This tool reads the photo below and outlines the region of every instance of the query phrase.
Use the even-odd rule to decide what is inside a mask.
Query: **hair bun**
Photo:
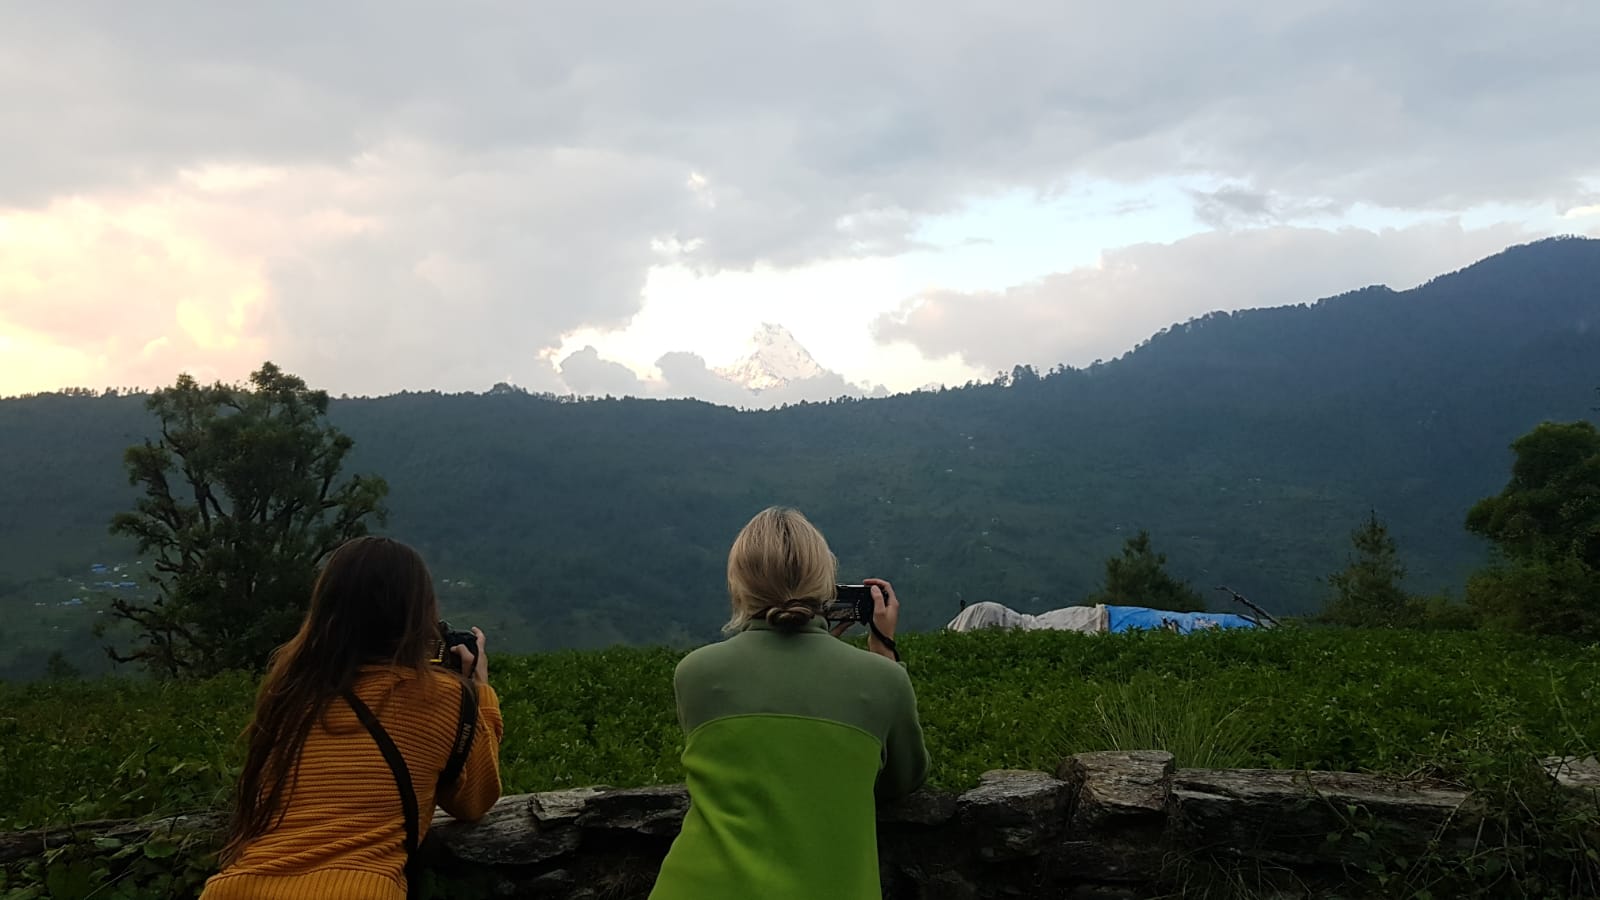
[[[816,605],[803,601],[791,601],[783,606],[769,608],[765,617],[767,622],[775,628],[782,631],[797,631],[804,628],[818,612]]]

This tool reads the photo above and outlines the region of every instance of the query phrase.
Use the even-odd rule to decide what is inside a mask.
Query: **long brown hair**
[[[344,543],[331,554],[316,581],[305,620],[295,636],[275,651],[270,668],[259,690],[253,719],[243,734],[248,750],[236,790],[228,837],[219,857],[224,868],[234,860],[247,842],[273,827],[280,820],[298,770],[300,753],[316,720],[341,693],[355,685],[362,666],[376,663],[414,669],[424,685],[437,638],[438,608],[430,574],[419,554],[409,546],[385,537],[360,537]]]

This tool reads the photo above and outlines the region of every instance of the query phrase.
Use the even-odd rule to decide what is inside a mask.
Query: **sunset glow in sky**
[[[1188,2],[822,2],[806,4],[592,4],[565,10],[499,0],[441,8],[412,3],[134,4],[105,0],[0,9],[0,396],[79,386],[161,386],[180,373],[237,381],[266,358],[334,393],[375,394],[407,389],[483,390],[499,380],[562,393],[705,394],[657,365],[666,354],[689,353],[710,368],[733,362],[760,322],[782,323],[836,379],[813,386],[816,395],[982,379],[1018,363],[1079,365],[1120,354],[1161,327],[1215,310],[1303,302],[1377,282],[1405,288],[1515,244],[1556,233],[1600,234],[1600,120],[1587,114],[1600,81],[1600,5],[1577,0]]]

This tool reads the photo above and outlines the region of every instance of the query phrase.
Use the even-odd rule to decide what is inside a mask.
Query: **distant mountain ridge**
[[[389,532],[421,547],[441,581],[446,609],[498,631],[505,649],[710,640],[727,614],[723,567],[730,540],[751,514],[771,502],[798,505],[826,531],[846,578],[888,576],[902,592],[909,627],[938,627],[965,601],[996,600],[1029,612],[1083,601],[1126,536],[1146,527],[1174,573],[1207,593],[1225,583],[1278,614],[1315,610],[1325,589],[1320,579],[1345,563],[1348,534],[1372,508],[1389,523],[1416,589],[1457,588],[1486,551],[1462,529],[1466,508],[1507,481],[1511,441],[1540,421],[1590,417],[1600,372],[1600,241],[1570,238],[1520,246],[1407,292],[1374,287],[1296,306],[1212,314],[1167,328],[1112,362],[1043,374],[1024,367],[992,384],[745,412],[695,401],[609,400],[574,402],[517,393],[450,395],[429,392],[334,402],[331,418],[357,441],[351,470],[381,473],[392,485]],[[0,401],[0,452],[13,476],[0,482],[0,634],[36,670],[49,641],[86,644],[93,613],[65,610],[43,631],[27,617],[64,597],[65,584],[88,564],[132,558],[104,532],[109,516],[132,501],[119,461],[124,448],[152,431],[140,399],[50,396]]]

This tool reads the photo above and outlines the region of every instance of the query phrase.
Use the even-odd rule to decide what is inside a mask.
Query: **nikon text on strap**
[[[457,733],[444,769],[441,773],[437,785],[439,791],[447,788],[459,779],[470,752],[475,736],[477,720],[477,701],[474,693],[467,685],[462,685]]]

